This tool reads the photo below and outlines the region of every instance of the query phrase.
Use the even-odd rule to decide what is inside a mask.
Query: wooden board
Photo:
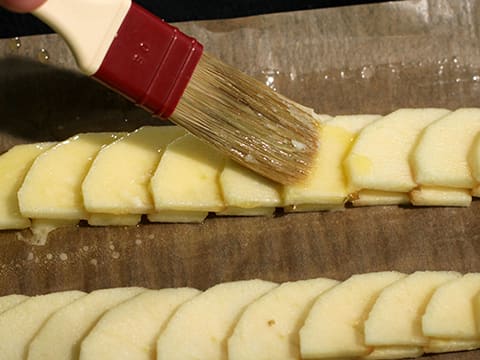
[[[157,288],[173,286],[191,286],[203,289],[223,281],[256,278],[278,281],[302,279],[321,276],[343,279],[354,273],[382,270],[398,270],[408,272],[425,269],[467,272],[480,271],[480,202],[476,201],[468,209],[391,207],[364,208],[333,212],[282,215],[274,218],[209,218],[203,225],[177,224],[145,224],[137,227],[95,228],[83,226],[60,229],[51,234],[47,246],[35,247],[18,240],[19,233],[12,231],[0,232],[0,295],[19,293],[31,295],[70,289],[90,290],[108,287],[136,285]],[[315,108],[317,112],[333,114],[364,113],[386,113],[400,107],[439,106],[453,109],[465,106],[480,106],[480,56],[479,26],[475,11],[480,1],[449,2],[432,0],[403,2],[262,16],[244,19],[178,24],[183,30],[198,37],[210,52],[253,75],[300,102]],[[21,46],[14,40],[0,40],[0,153],[17,143],[63,139],[78,132],[109,130],[132,130],[143,124],[159,124],[157,120],[101,86],[75,72],[73,59],[58,36],[39,36],[20,39]],[[475,359],[480,351],[429,357],[437,359]],[[49,60],[41,49],[47,49]],[[20,234],[28,238],[28,230]]]

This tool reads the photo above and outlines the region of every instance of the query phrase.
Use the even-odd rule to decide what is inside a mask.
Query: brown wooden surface
[[[480,202],[476,201],[468,209],[388,207],[350,209],[340,212],[283,215],[273,218],[210,218],[203,225],[147,224],[130,228],[94,228],[83,226],[60,229],[52,233],[46,246],[35,247],[18,240],[19,234],[14,231],[0,232],[0,295],[19,293],[31,295],[69,289],[90,290],[107,287],[135,285],[156,288],[187,285],[203,289],[220,282],[258,277],[279,282],[321,276],[343,279],[352,274],[378,270],[398,270],[408,272],[427,269],[467,272],[480,271]],[[209,51],[260,79],[271,82],[280,91],[322,113],[385,113],[400,107],[440,106],[453,109],[464,106],[480,106],[480,51],[478,15],[480,1],[439,1],[405,2],[264,16],[244,19],[181,24],[181,28],[203,41]],[[17,50],[14,41],[0,41],[0,153],[16,143],[63,139],[78,132],[106,130],[132,130],[143,124],[154,124],[159,122],[107,90],[72,71],[74,63],[64,44],[55,36],[41,36],[21,39],[22,46]],[[476,359],[480,351],[430,357],[437,359]],[[38,61],[42,47],[50,54],[48,61]],[[28,239],[28,230],[20,234]]]

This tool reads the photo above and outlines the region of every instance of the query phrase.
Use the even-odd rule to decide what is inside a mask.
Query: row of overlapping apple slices
[[[29,298],[17,295],[0,297],[0,351],[4,359],[14,360],[18,359],[143,360],[158,360],[231,359],[235,360],[350,359],[397,359],[421,356],[425,352],[445,352],[480,348],[480,274],[473,273],[462,276],[455,272],[442,271],[436,272],[420,271],[409,275],[396,272],[380,272],[355,275],[343,282],[322,278],[277,284],[261,280],[246,280],[219,284],[203,292],[189,288],[150,290],[139,288],[122,288],[98,290],[88,294],[77,291],[67,291]]]
[[[318,115],[320,142],[314,168],[305,183],[288,186],[280,186],[228,160],[207,145],[175,126],[143,127],[129,134],[95,133],[80,134],[60,143],[19,145],[0,156],[0,229],[18,229],[52,224],[75,223],[83,219],[94,225],[135,225],[145,213],[151,222],[202,222],[210,211],[222,215],[270,215],[279,207],[292,211],[315,211],[342,208],[348,200],[355,206],[404,204],[435,206],[469,206],[473,196],[480,194],[480,140],[476,136],[480,129],[480,109],[465,108],[454,111],[433,108],[429,109],[400,109],[386,116],[358,115],[329,117]]]

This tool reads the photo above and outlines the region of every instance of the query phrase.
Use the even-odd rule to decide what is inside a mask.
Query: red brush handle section
[[[99,69],[94,75],[94,77],[160,117],[167,118],[172,114],[184,91],[203,52],[203,46],[194,39],[189,37],[178,30],[134,3],[133,3],[106,55]]]

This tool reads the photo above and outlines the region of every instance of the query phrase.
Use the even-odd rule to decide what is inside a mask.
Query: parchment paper
[[[149,224],[128,228],[93,228],[84,226],[59,229],[50,235],[47,246],[35,247],[20,241],[16,231],[0,231],[0,295],[15,293],[36,294],[69,289],[91,290],[104,287],[136,285],[157,288],[172,286],[192,286],[204,289],[218,282],[258,277],[275,281],[293,280],[321,276],[343,279],[354,273],[392,269],[408,272],[425,269],[446,269],[464,272],[480,271],[480,204],[476,200],[469,209],[386,207],[351,209],[340,212],[292,214],[270,218],[210,218],[203,225]],[[454,108],[480,105],[480,48],[479,37],[480,1],[417,0],[361,6],[278,14],[230,20],[177,24],[181,29],[199,39],[211,53],[243,70],[297,101],[327,114],[379,113],[384,114],[397,108],[429,106]],[[54,35],[0,41],[0,153],[17,143],[64,139],[78,132],[109,130],[132,130],[144,124],[159,124],[157,120],[100,85],[76,72],[73,58],[61,39]],[[431,357],[441,359],[473,359],[480,356],[478,352]]]

